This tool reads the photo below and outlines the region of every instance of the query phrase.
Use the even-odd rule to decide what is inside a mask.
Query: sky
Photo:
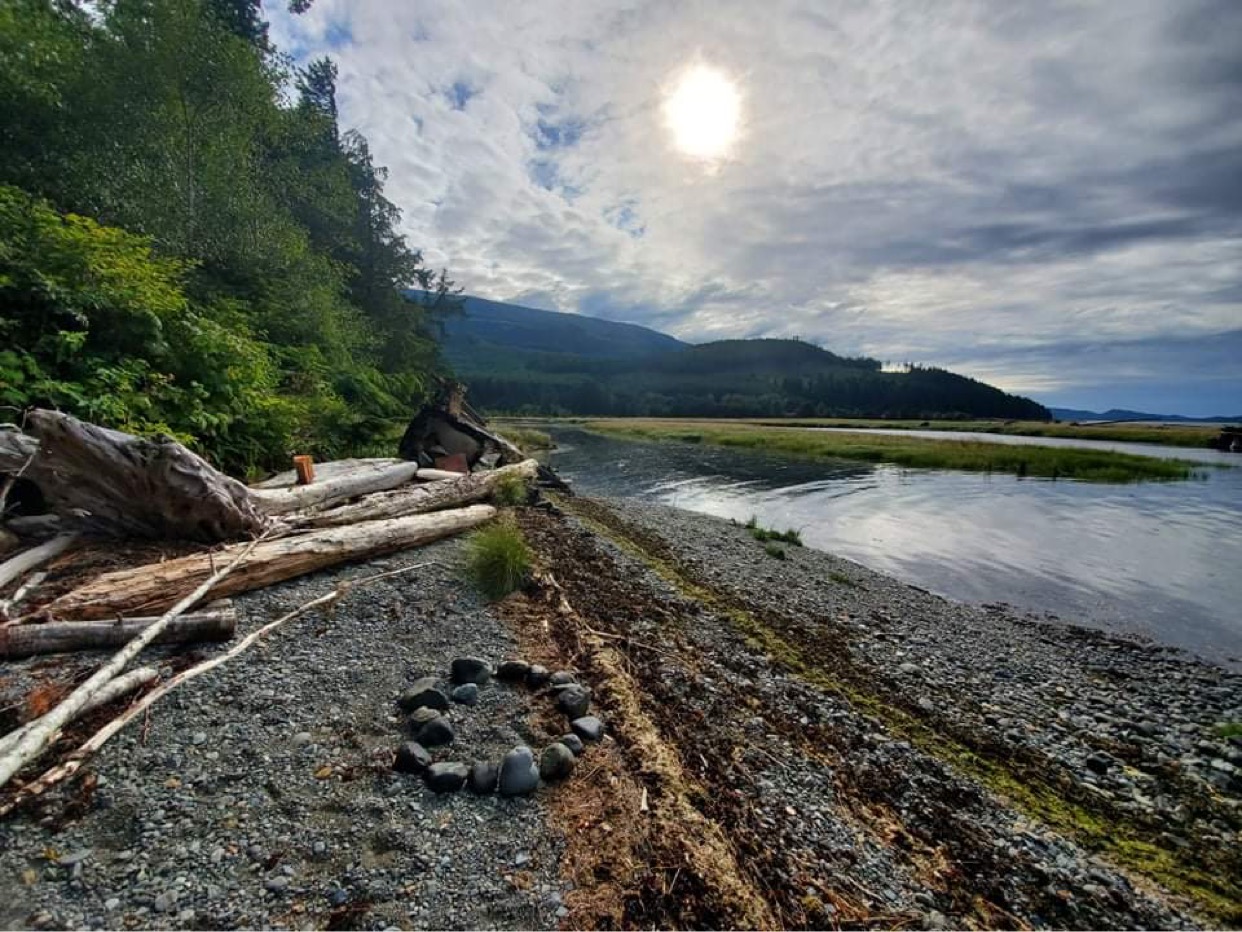
[[[337,64],[340,121],[366,135],[411,243],[474,296],[643,324],[695,343],[722,338],[799,336],[840,353],[943,366],[1053,405],[1205,415],[1242,415],[1242,1],[1218,0],[998,3],[993,0],[817,0],[604,2],[600,0],[316,0],[309,12],[295,17],[268,3],[272,39],[299,62],[329,54]]]

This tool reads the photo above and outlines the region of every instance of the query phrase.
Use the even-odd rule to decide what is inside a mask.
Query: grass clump
[[[762,426],[734,421],[718,423],[632,419],[592,420],[586,425],[589,430],[629,439],[686,441],[692,435],[694,442],[816,459],[838,459],[877,463],[890,463],[906,467],[948,469],[1036,477],[1112,483],[1190,479],[1196,463],[1083,448],[1008,445],[981,441],[947,440],[861,433],[818,431]]]
[[[526,503],[528,496],[528,490],[525,482],[519,476],[510,475],[500,479],[492,493],[492,499],[498,506],[516,506]]]
[[[1242,722],[1235,721],[1233,722],[1224,722],[1215,726],[1214,733],[1219,737],[1225,739],[1229,739],[1237,737],[1242,737]]]
[[[745,526],[753,538],[761,543],[776,542],[785,543],[797,546],[803,546],[799,531],[792,529],[784,531],[778,531],[760,526],[753,515]]]
[[[474,584],[491,600],[498,600],[519,588],[525,581],[531,569],[531,552],[520,529],[511,521],[500,520],[473,533],[467,542],[467,554],[466,573]]]
[[[780,560],[786,560],[786,555],[785,550],[781,547],[774,543],[766,543],[764,550],[769,556]]]
[[[847,575],[839,571],[831,571],[828,578],[833,582],[851,588],[859,588],[858,584]]]

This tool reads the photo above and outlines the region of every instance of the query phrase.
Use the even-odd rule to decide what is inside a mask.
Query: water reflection
[[[753,514],[765,526],[799,528],[808,545],[828,550],[953,598],[979,602],[1004,602],[1072,620],[1134,632],[1195,651],[1220,662],[1242,655],[1242,573],[1242,469],[1210,470],[1206,480],[1117,486],[833,462],[814,462],[708,446],[636,443],[602,438],[576,430],[552,428],[562,447],[553,457],[555,466],[587,493],[641,497],[745,522]]]

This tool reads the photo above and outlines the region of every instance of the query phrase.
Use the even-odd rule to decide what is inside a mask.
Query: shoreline
[[[640,500],[560,497],[514,511],[542,570],[526,589],[489,605],[461,583],[459,540],[293,581],[239,598],[245,631],[340,579],[430,559],[435,565],[349,596],[329,618],[309,617],[154,707],[149,725],[127,728],[87,768],[98,783],[70,785],[8,823],[0,854],[3,925],[37,928],[321,927],[346,921],[358,928],[551,927],[1053,927],[1182,928],[1242,925],[1242,740],[1216,736],[1217,722],[1242,719],[1242,676],[1170,651],[1089,629],[951,601],[828,553],[789,545],[777,561],[741,525]],[[391,701],[409,681],[472,652],[496,661],[512,656],[578,672],[610,734],[568,779],[524,799],[433,794],[418,780],[391,772],[391,755],[402,730]],[[496,684],[484,690],[478,709],[454,708],[451,759],[493,756],[520,742],[539,748],[565,728],[534,698]],[[162,647],[151,656],[170,663],[179,651]]]

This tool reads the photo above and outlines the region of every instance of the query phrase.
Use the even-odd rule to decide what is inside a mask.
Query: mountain
[[[1065,408],[1049,408],[1050,412],[1055,419],[1062,420],[1093,421],[1139,421],[1205,423],[1233,423],[1242,422],[1242,415],[1230,417],[1226,416],[1218,416],[1197,418],[1179,415],[1171,415],[1140,412],[1123,409],[1110,409],[1104,412]]]
[[[463,312],[446,320],[443,353],[455,372],[470,386],[471,401],[492,413],[539,415],[692,416],[706,417],[847,416],[919,418],[946,417],[988,417],[1045,420],[1051,416],[1043,406],[969,378],[936,368],[913,367],[907,372],[885,372],[876,359],[844,357],[800,340],[772,339],[726,340],[692,346],[645,327],[572,314],[550,312],[471,297],[464,299]]]

